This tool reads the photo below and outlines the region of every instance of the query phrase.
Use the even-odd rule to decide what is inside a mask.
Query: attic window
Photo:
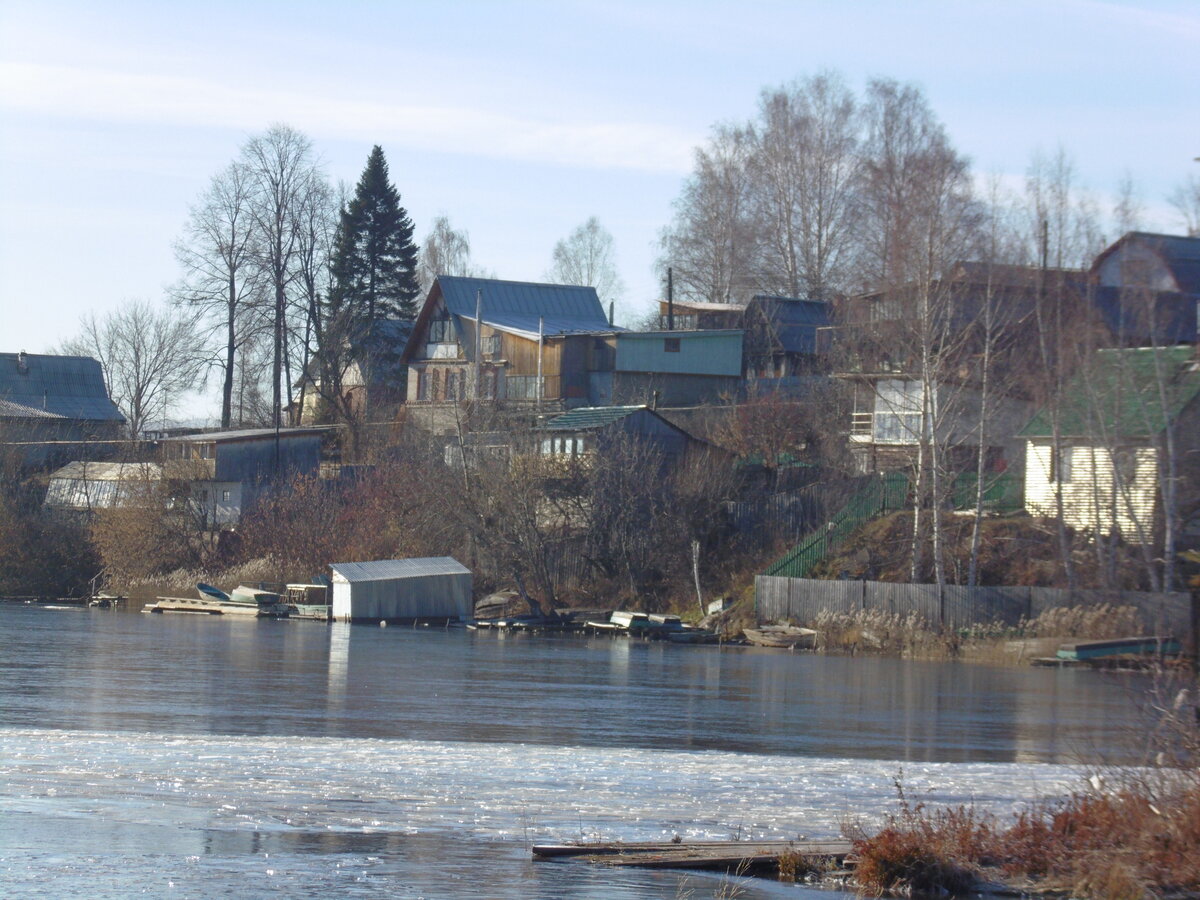
[[[664,352],[673,353],[677,353],[681,351],[681,339],[677,337],[664,338]]]

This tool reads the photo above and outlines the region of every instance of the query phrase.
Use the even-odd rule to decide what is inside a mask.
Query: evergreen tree
[[[355,332],[369,334],[377,320],[396,318],[410,319],[414,317],[419,289],[417,274],[418,251],[413,239],[414,226],[400,203],[400,195],[389,179],[388,166],[381,147],[376,144],[370,155],[353,197],[341,212],[333,258],[333,285],[330,298],[330,313],[353,320]]]

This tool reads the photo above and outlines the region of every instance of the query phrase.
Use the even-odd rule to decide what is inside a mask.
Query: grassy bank
[[[1064,892],[1075,897],[1109,900],[1200,896],[1200,705],[1200,690],[1194,676],[1165,680],[1150,701],[1159,715],[1159,724],[1145,739],[1151,766],[1092,774],[1086,788],[1064,798],[1044,800],[1006,819],[968,806],[933,809],[909,803],[898,780],[902,808],[878,831],[870,835],[848,828],[859,860],[854,877],[861,890],[870,893],[964,893],[979,890],[982,883],[999,883],[1024,892]]]

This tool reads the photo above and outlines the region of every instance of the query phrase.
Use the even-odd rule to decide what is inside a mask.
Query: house
[[[207,525],[217,526],[235,522],[265,489],[297,475],[319,476],[321,444],[330,427],[313,427],[235,430],[193,434],[168,438],[159,443],[164,478],[184,485],[195,509]]]
[[[401,359],[408,369],[408,413],[434,431],[449,431],[453,420],[437,416],[438,409],[466,399],[492,400],[559,411],[588,404],[590,372],[611,370],[615,349],[611,335],[624,330],[610,325],[594,288],[438,275],[429,291]]]
[[[1200,312],[1200,238],[1137,232],[1129,232],[1097,256],[1090,271],[1092,288],[1091,304],[1112,335],[1113,342],[1121,346],[1160,346],[1179,343],[1195,343]]]
[[[452,557],[434,557],[331,564],[332,618],[338,621],[380,621],[449,620],[470,618],[473,610],[472,573]]]
[[[935,440],[944,452],[940,464],[950,471],[975,471],[982,437],[985,468],[996,476],[1018,477],[1024,458],[1024,442],[1015,434],[1033,413],[1027,386],[1009,375],[1034,370],[1030,354],[1036,353],[1038,342],[1027,333],[1041,273],[1036,268],[960,263],[922,290],[917,285],[847,297],[840,302],[834,325],[818,327],[818,350],[829,362],[834,376],[847,387],[850,419],[847,436],[855,470],[863,474],[911,469],[923,441]],[[981,374],[986,333],[982,323],[989,310],[995,325],[989,349],[991,384],[1004,383],[1006,390],[985,392]],[[929,368],[922,372],[922,340],[927,338],[932,354]],[[1084,272],[1057,273],[1083,290]],[[921,302],[934,311],[925,314]]]
[[[1061,410],[1043,409],[1019,433],[1027,442],[1025,472],[1025,507],[1032,515],[1057,517],[1060,491],[1064,521],[1076,529],[1104,535],[1118,534],[1129,543],[1153,544],[1161,537],[1164,478],[1171,477],[1181,521],[1188,522],[1200,507],[1200,393],[1200,375],[1191,346],[1098,350],[1085,372],[1081,370],[1065,389]]]
[[[590,378],[589,402],[594,406],[644,404],[655,406],[689,406],[720,401],[724,397],[736,396],[741,386],[743,333],[740,329],[719,330],[624,332],[614,334],[615,350],[611,372],[592,372]]]
[[[161,483],[162,469],[160,464],[151,462],[74,461],[53,472],[50,477],[44,505],[51,508],[88,512],[96,509],[153,505],[155,487]]]
[[[744,360],[746,377],[750,379],[781,379],[826,374],[818,353],[817,338],[818,330],[831,324],[829,306],[825,301],[759,294],[752,298],[743,317],[745,340]]]
[[[43,467],[59,464],[81,454],[86,445],[88,455],[103,455],[102,443],[118,441],[123,435],[125,419],[108,394],[99,361],[88,357],[0,352],[0,444],[14,448],[21,462],[26,466]]]
[[[817,333],[831,324],[830,305],[824,301],[764,294],[756,294],[746,303],[660,302],[659,327],[664,330],[699,331],[739,330],[743,335],[742,374],[750,380],[775,380],[786,384],[786,379],[825,374],[825,369],[819,353]]]
[[[667,466],[678,464],[691,453],[710,446],[696,439],[646,406],[580,407],[555,417],[535,430],[538,455],[548,460],[584,459],[622,445],[636,445],[651,449],[660,455]]]
[[[660,330],[716,330],[741,329],[746,305],[737,302],[719,303],[692,301],[673,301],[661,300],[659,306],[658,326]]]
[[[369,333],[346,341],[345,371],[342,375],[340,388],[344,396],[346,408],[361,416],[370,409],[370,419],[379,420],[390,419],[406,397],[407,366],[401,362],[404,350],[415,324],[410,320],[385,319],[376,321]],[[319,371],[310,371],[301,379],[299,425],[312,425],[320,421],[328,421],[329,391],[323,387]]]

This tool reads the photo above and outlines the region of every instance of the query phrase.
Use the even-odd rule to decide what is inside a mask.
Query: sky
[[[503,279],[543,280],[554,244],[594,214],[612,234],[625,290],[616,321],[631,324],[662,293],[653,270],[657,242],[698,148],[717,123],[750,119],[761,90],[825,70],[837,70],[855,91],[879,75],[918,85],[979,178],[995,175],[1018,188],[1034,152],[1065,151],[1102,210],[1111,207],[1121,177],[1131,176],[1144,208],[1143,228],[1182,234],[1182,224],[1164,198],[1200,167],[1200,2],[1185,0],[1137,3],[1095,0],[850,0],[511,2],[144,2],[0,0],[0,351],[48,352],[78,333],[82,314],[104,314],[134,300],[162,301],[179,274],[173,248],[199,195],[249,138],[280,122],[309,136],[331,181],[355,184],[375,143],[381,145],[419,240],[439,214],[469,233],[474,261]]]

